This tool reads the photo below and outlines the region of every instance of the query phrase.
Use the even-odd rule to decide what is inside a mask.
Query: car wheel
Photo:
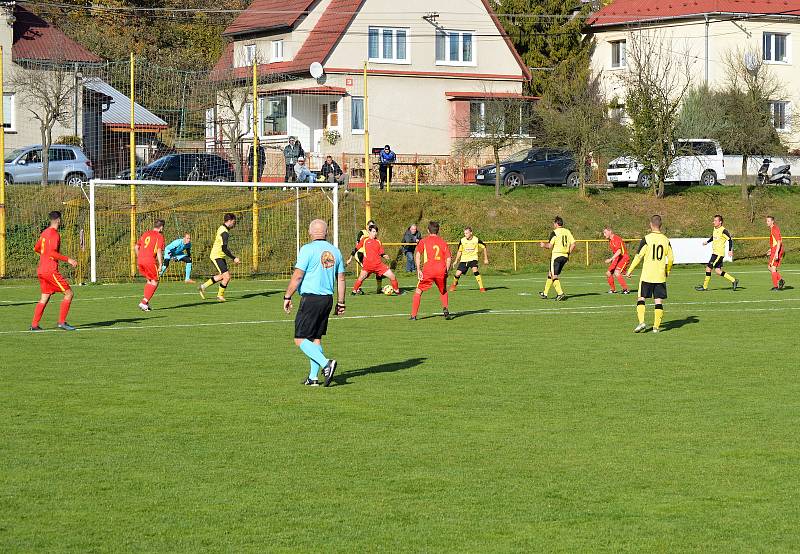
[[[565,182],[565,186],[573,188],[580,186],[580,180],[579,176],[577,172],[574,171],[568,174]]]
[[[713,186],[718,184],[717,175],[713,170],[705,170],[701,176],[700,183],[705,186]]]
[[[639,175],[637,179],[637,186],[643,188],[649,188],[652,183],[652,178],[650,174],[646,172],[642,171]]]
[[[504,186],[513,188],[519,186],[523,185],[523,179],[519,173],[512,172],[505,176],[504,181]]]
[[[65,183],[68,186],[73,186],[77,187],[82,185],[86,179],[84,175],[80,173],[72,173],[66,176]]]
[[[230,181],[223,175],[217,175],[211,179],[211,181],[216,182],[226,182]]]
[[[13,177],[10,175],[6,173],[5,176],[5,180],[6,184],[13,185],[14,183]]]

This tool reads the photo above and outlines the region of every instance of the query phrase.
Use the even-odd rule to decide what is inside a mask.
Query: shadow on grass
[[[665,331],[678,329],[686,325],[699,323],[700,319],[696,316],[692,315],[693,316],[688,316],[682,319],[672,320],[667,321],[663,322],[661,330]]]
[[[258,297],[267,297],[278,294],[279,291],[264,291],[262,292],[248,293],[241,296],[240,299],[248,299]]]
[[[189,303],[181,304],[173,306],[166,306],[157,309],[160,310],[166,310],[187,308],[191,308],[206,305],[215,305],[221,303],[214,299],[213,301],[200,299],[193,303]]]
[[[351,384],[348,379],[361,377],[373,374],[390,373],[409,369],[420,365],[425,362],[427,358],[418,357],[400,361],[381,364],[339,374],[334,375],[332,381],[336,386]]]
[[[488,293],[488,291],[499,290],[506,290],[509,288],[505,286],[495,286],[493,287],[485,287],[485,289]]]
[[[488,309],[480,309],[478,310],[461,311],[459,312],[451,313],[452,319],[455,319],[463,317],[472,315],[489,313],[491,311]]]
[[[83,328],[89,328],[110,327],[117,324],[130,323],[139,323],[139,322],[162,318],[164,316],[142,316],[144,317],[128,318],[123,318],[96,322],[79,325]]]
[[[566,300],[568,300],[576,298],[592,296],[598,296],[602,294],[600,293],[594,292],[590,292],[590,293],[568,294],[566,294]]]
[[[9,307],[22,306],[33,305],[39,302],[35,301],[24,301],[22,302],[0,302],[0,307]]]

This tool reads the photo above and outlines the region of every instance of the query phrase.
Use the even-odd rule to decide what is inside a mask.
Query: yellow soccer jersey
[[[632,263],[629,272],[633,272],[640,262],[644,262],[640,281],[651,283],[665,283],[673,264],[674,259],[672,249],[669,240],[663,233],[657,232],[651,232],[642,239],[639,246],[639,250]]]
[[[458,252],[461,253],[460,261],[465,262],[477,261],[479,252],[486,246],[478,237],[474,236],[470,239],[462,237],[459,245]]]
[[[223,259],[227,256],[234,259],[236,257],[231,251],[228,246],[229,230],[225,225],[221,225],[216,232],[215,239],[210,254],[210,259],[214,260],[217,259]]]
[[[560,227],[553,230],[550,236],[549,241],[552,246],[552,259],[560,257],[569,257],[571,244],[572,245],[576,242],[571,232],[565,228]]]
[[[710,241],[712,244],[713,254],[724,258],[728,251],[733,251],[733,241],[730,232],[725,227],[721,226],[718,228],[714,228]]]

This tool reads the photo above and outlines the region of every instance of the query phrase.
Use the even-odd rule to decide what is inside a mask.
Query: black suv
[[[198,153],[177,153],[164,156],[137,170],[137,179],[148,180],[181,181],[234,181],[235,175],[232,165],[222,157],[214,154]],[[129,179],[130,171],[126,170],[119,173],[115,178],[119,179]]]
[[[575,187],[579,185],[579,177],[573,155],[568,151],[562,149],[542,148],[533,148],[519,152],[500,162],[500,169],[502,180],[505,186],[513,187],[525,184],[555,184]],[[477,184],[494,185],[496,172],[495,164],[481,167],[477,170],[476,179]]]

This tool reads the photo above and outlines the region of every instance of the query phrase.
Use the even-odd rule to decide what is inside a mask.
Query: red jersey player
[[[771,273],[773,286],[771,290],[776,291],[784,289],[785,283],[779,272],[780,265],[785,252],[782,241],[780,230],[773,216],[766,216],[766,223],[770,231],[770,249],[768,253],[769,258],[768,263],[768,268]]]
[[[62,329],[71,331],[76,329],[65,321],[74,295],[69,284],[58,271],[58,261],[65,261],[73,267],[77,267],[77,261],[64,255],[59,252],[60,244],[60,236],[58,232],[61,222],[61,213],[57,211],[49,212],[50,225],[41,234],[33,250],[41,256],[37,270],[41,291],[41,297],[35,308],[34,316],[30,327],[30,331],[39,331],[43,329],[38,325],[52,294],[59,292],[65,294],[61,304],[58,327]]]
[[[144,295],[142,300],[137,307],[144,311],[150,311],[150,301],[155,292],[158,287],[159,281],[159,270],[163,261],[163,253],[165,242],[162,233],[165,224],[164,220],[159,219],[155,221],[153,229],[144,233],[139,239],[135,246],[135,250],[137,257],[138,269],[140,273],[147,281],[144,288]]]
[[[440,299],[443,309],[443,314],[446,320],[452,319],[448,310],[448,297],[446,285],[446,277],[450,268],[451,256],[449,246],[438,234],[440,226],[438,222],[431,221],[428,226],[428,235],[417,243],[415,254],[415,259],[419,281],[413,298],[411,319],[416,321],[421,299],[421,294],[435,283],[440,293]]]
[[[612,252],[612,257],[605,260],[605,263],[609,264],[606,274],[608,282],[610,287],[609,294],[616,294],[615,277],[622,288],[622,294],[630,294],[627,283],[624,278],[623,273],[629,262],[629,255],[625,244],[622,238],[614,233],[610,227],[606,226],[603,231],[604,237],[609,240],[609,247]]]
[[[375,274],[379,278],[385,276],[390,279],[393,290],[395,294],[401,294],[396,277],[389,267],[382,261],[390,259],[385,253],[382,243],[377,239],[378,229],[376,225],[370,225],[368,228],[368,235],[361,238],[356,246],[356,251],[364,250],[364,256],[362,262],[362,269],[358,278],[355,282],[351,294],[353,295],[365,293],[361,289],[362,282],[371,274]]]

